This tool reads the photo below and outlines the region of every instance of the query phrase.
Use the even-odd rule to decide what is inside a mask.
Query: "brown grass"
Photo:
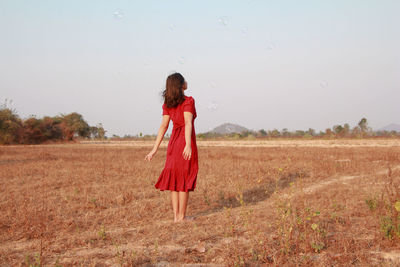
[[[215,146],[199,143],[199,171],[196,190],[189,196],[188,214],[196,217],[195,221],[174,224],[169,192],[156,191],[154,185],[164,165],[166,153],[165,142],[151,163],[144,161],[144,156],[150,151],[152,142],[142,146],[110,144],[19,146],[0,147],[0,263],[25,266],[36,263],[42,266],[59,264],[63,266],[109,266],[172,265],[190,263],[202,263],[211,266],[256,266],[260,265],[321,266],[368,266],[400,264],[399,237],[387,238],[382,229],[382,217],[398,218],[395,209],[385,208],[400,200],[396,194],[400,177],[400,147],[392,144],[363,140],[343,144],[327,143],[321,146],[292,141],[291,145],[245,146],[228,144]]]

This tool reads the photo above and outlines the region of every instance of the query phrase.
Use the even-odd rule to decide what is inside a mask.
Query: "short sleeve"
[[[193,114],[195,113],[194,98],[192,97],[190,97],[184,102],[183,107],[183,111],[187,111],[192,113]]]
[[[162,106],[162,111],[163,109],[162,115],[170,115],[165,104],[165,102]]]

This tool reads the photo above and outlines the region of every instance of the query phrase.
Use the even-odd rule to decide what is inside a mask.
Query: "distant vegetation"
[[[94,126],[90,126],[79,113],[74,112],[69,114],[63,114],[53,117],[46,116],[42,118],[36,118],[34,115],[26,119],[21,119],[17,114],[15,110],[7,107],[7,104],[2,104],[0,108],[0,144],[36,144],[45,142],[64,141],[71,141],[78,137],[85,138],[97,138],[101,139],[105,137],[105,131],[101,124]]]
[[[320,131],[317,133],[314,129],[310,128],[307,130],[302,130],[290,131],[286,128],[283,128],[280,132],[278,129],[268,130],[261,129],[257,131],[247,130],[237,133],[220,133],[213,131],[197,134],[197,137],[202,138],[214,138],[229,137],[235,139],[240,139],[247,138],[245,139],[262,138],[356,138],[379,137],[400,137],[400,132],[392,131],[374,131],[368,126],[368,122],[366,118],[362,118],[357,125],[351,128],[347,122],[343,125],[335,125],[331,128],[328,128],[324,131]],[[231,125],[226,127],[232,127]]]
[[[303,138],[305,139],[310,138],[314,139],[319,138],[323,139],[346,138],[362,138],[385,137],[400,137],[400,132],[383,130],[381,131],[374,131],[368,126],[368,122],[366,118],[362,118],[355,127],[351,127],[347,122],[343,125],[335,125],[331,128],[328,128],[323,131],[318,132],[311,128],[307,130],[301,130],[289,131],[286,127],[280,131],[278,129],[268,130],[261,129],[257,131],[249,130],[242,126],[229,123],[225,123],[215,128],[211,131],[196,134],[197,140],[218,139],[258,139],[265,138],[263,139],[276,138]],[[111,140],[152,140],[156,138],[156,134],[150,135],[145,135],[141,134],[133,136],[131,135],[126,135],[122,137],[115,135],[111,136]],[[165,139],[169,139],[169,135],[166,135]],[[245,128],[247,130],[240,131]]]
[[[105,135],[106,131],[100,123],[95,126],[91,126],[84,120],[82,115],[75,112],[68,114],[63,114],[53,117],[46,116],[42,118],[36,118],[34,115],[26,119],[21,119],[15,110],[8,107],[6,103],[0,106],[0,144],[37,144],[46,142],[69,141],[77,139],[90,139],[101,140],[105,139],[116,140],[154,140],[157,134],[149,135],[143,135],[142,133],[135,135],[126,135],[122,137],[115,135],[108,139]],[[380,137],[400,137],[400,132],[383,130],[379,131],[374,131],[368,126],[368,122],[366,118],[362,118],[356,126],[352,127],[347,123],[343,125],[334,125],[333,127],[317,133],[314,129],[290,131],[285,128],[280,131],[276,129],[270,130],[261,129],[257,131],[247,129],[242,126],[227,123],[216,127],[217,131],[211,131],[204,133],[199,133],[195,136],[200,140],[209,139],[237,139],[276,138],[357,138]],[[245,131],[238,132],[238,130],[246,129]],[[167,133],[165,139],[170,137]]]

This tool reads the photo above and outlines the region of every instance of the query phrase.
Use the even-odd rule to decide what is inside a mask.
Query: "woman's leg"
[[[185,218],[186,214],[187,204],[188,202],[189,192],[180,191],[179,193],[178,191],[179,197],[179,201],[178,216],[178,220],[182,220]]]
[[[179,202],[179,198],[178,191],[171,191],[171,200],[174,216],[174,222],[177,222],[178,220]]]

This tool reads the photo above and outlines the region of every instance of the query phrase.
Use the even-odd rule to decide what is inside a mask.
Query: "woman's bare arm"
[[[185,138],[186,146],[187,146],[191,147],[191,143],[192,127],[192,122],[193,114],[190,112],[184,111],[185,130]]]
[[[168,130],[170,119],[170,115],[163,115],[162,121],[158,131],[158,134],[153,147],[153,151],[155,152],[158,150],[159,146],[162,141],[166,131]]]

